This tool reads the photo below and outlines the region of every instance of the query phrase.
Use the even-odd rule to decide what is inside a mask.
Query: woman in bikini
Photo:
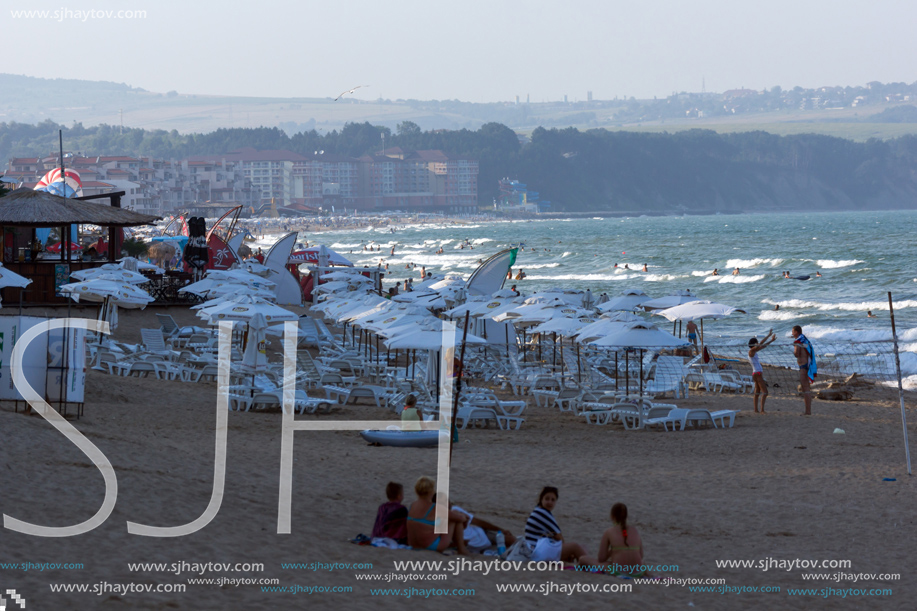
[[[752,379],[754,383],[754,412],[758,413],[758,406],[759,394],[761,399],[761,408],[760,413],[765,413],[765,402],[768,395],[767,384],[763,377],[763,369],[760,363],[757,353],[764,349],[776,340],[776,336],[771,329],[765,337],[765,340],[759,343],[757,338],[751,338],[748,343],[749,348],[748,355],[748,359],[752,369]]]
[[[453,510],[448,512],[448,533],[438,535],[434,533],[436,505],[432,500],[435,490],[435,480],[427,476],[421,476],[416,482],[414,488],[418,498],[410,507],[407,519],[407,533],[408,545],[417,549],[426,549],[441,552],[454,544],[460,554],[468,554],[464,539],[464,524],[467,516]]]
[[[642,565],[644,552],[641,538],[637,529],[627,524],[627,507],[622,503],[615,503],[611,509],[612,526],[603,533],[597,559],[583,558],[583,563],[602,568],[616,575],[643,576],[646,572]]]

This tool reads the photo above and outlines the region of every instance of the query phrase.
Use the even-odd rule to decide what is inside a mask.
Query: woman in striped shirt
[[[587,553],[579,543],[565,542],[559,527],[552,513],[558,499],[558,489],[554,487],[544,487],[539,496],[538,504],[527,520],[525,528],[525,539],[530,548],[534,550],[539,540],[543,538],[550,538],[563,543],[559,556],[547,560],[559,560],[572,563]]]

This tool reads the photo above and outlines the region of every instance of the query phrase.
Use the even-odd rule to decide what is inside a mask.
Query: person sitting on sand
[[[763,369],[760,363],[757,353],[764,349],[776,340],[776,334],[772,333],[772,328],[765,336],[765,340],[759,343],[756,337],[751,338],[748,343],[749,348],[748,355],[748,360],[752,367],[752,378],[754,385],[754,412],[758,413],[758,406],[759,394],[761,398],[761,414],[765,413],[765,404],[768,393],[767,384],[763,376]]]
[[[600,544],[597,558],[584,558],[584,563],[593,566],[601,566],[614,575],[643,576],[646,572],[642,566],[644,554],[642,540],[639,533],[635,527],[626,525],[628,514],[626,505],[622,503],[616,503],[611,507],[610,517],[613,525],[604,532]]]
[[[403,485],[393,482],[389,482],[386,487],[386,496],[388,501],[378,507],[377,516],[372,531],[371,538],[390,538],[401,544],[407,544],[407,522],[408,510],[402,503],[404,497],[403,492]]]
[[[872,313],[871,310],[868,310],[867,313],[867,318],[876,318],[877,316]]]
[[[407,519],[407,531],[408,545],[418,549],[424,549],[442,552],[453,544],[460,554],[468,555],[464,540],[464,524],[466,520],[466,516],[458,512],[448,511],[448,533],[439,535],[434,533],[436,505],[432,500],[436,486],[434,478],[422,475],[415,484],[414,488],[418,498],[410,507]]]
[[[421,430],[420,425],[420,413],[416,406],[417,400],[414,394],[410,394],[405,399],[405,405],[402,411],[401,417],[402,423],[401,427],[403,431],[417,431]]]
[[[531,560],[538,561],[553,561],[560,560],[571,563],[586,555],[585,550],[579,543],[565,542],[560,529],[552,513],[559,496],[558,489],[554,487],[544,487],[539,495],[538,504],[529,517],[525,526],[525,541],[534,552]],[[555,550],[551,556],[542,555],[536,551],[539,541],[545,538],[561,542],[561,546],[552,546]]]
[[[508,530],[495,525],[478,517],[462,508],[449,502],[450,513],[457,512],[467,517],[464,526],[464,536],[465,544],[472,553],[479,553],[495,544],[497,532],[503,532],[506,548],[516,542],[516,537]],[[436,503],[436,495],[434,494],[432,500]]]

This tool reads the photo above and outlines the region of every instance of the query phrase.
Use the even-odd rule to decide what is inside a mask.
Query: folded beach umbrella
[[[268,366],[266,351],[266,338],[267,322],[265,316],[261,313],[257,313],[249,319],[245,345],[243,349],[243,356],[240,365],[240,369],[246,372],[253,373],[260,373],[266,370]]]

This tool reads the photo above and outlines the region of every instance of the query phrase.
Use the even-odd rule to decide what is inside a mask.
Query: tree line
[[[779,136],[762,132],[722,134],[707,130],[661,133],[537,128],[524,140],[503,124],[489,122],[478,129],[424,131],[408,120],[395,129],[354,122],[332,132],[303,131],[290,136],[279,128],[232,128],[201,134],[180,134],[176,131],[149,130],[102,125],[87,128],[78,123],[68,128],[47,120],[41,124],[0,123],[0,158],[42,156],[56,152],[58,129],[62,129],[66,150],[91,155],[130,155],[179,160],[193,155],[217,155],[245,147],[289,150],[311,158],[317,151],[353,157],[381,153],[383,134],[386,147],[438,150],[479,160],[479,201],[486,206],[497,194],[497,181],[504,177],[517,178],[552,202],[557,210],[580,211],[599,210],[677,212],[737,211],[769,207],[791,210],[800,203],[810,202],[814,208],[912,207],[917,199],[917,136],[859,142],[818,135]]]

